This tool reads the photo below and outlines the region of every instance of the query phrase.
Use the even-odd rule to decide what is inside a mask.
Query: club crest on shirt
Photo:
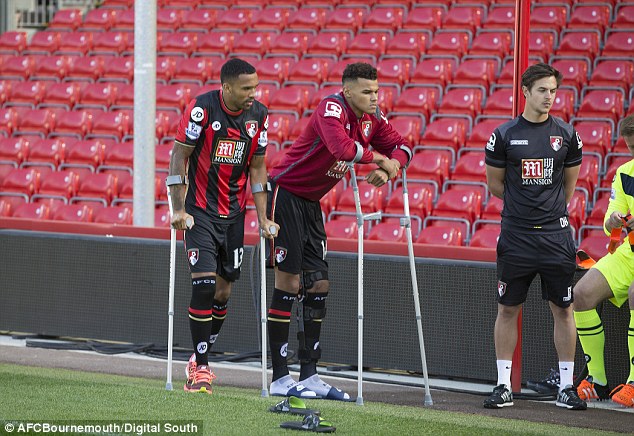
[[[363,121],[362,124],[362,132],[363,134],[366,138],[369,137],[371,131],[372,125],[372,121]]]
[[[563,144],[563,138],[560,136],[550,136],[550,144],[552,148],[555,152],[560,150]]]
[[[275,259],[277,263],[280,263],[284,261],[286,257],[287,253],[287,249],[283,247],[277,246],[275,248]]]
[[[188,259],[189,263],[193,266],[194,265],[198,262],[199,258],[199,249],[195,248],[196,249],[188,249],[187,254]]]
[[[246,127],[247,133],[251,138],[255,137],[256,134],[258,129],[258,122],[254,120],[248,120],[250,121],[246,121],[245,125]]]

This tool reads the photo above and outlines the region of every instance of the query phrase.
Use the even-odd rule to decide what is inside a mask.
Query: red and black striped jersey
[[[223,102],[221,90],[214,90],[198,96],[188,104],[179,124],[175,140],[185,146],[195,148],[188,161],[188,177],[189,185],[185,202],[186,211],[196,207],[206,211],[214,221],[232,221],[244,212],[247,198],[245,189],[248,178],[249,165],[254,155],[264,156],[267,144],[268,112],[266,107],[256,100],[249,109],[236,112],[229,110]]]

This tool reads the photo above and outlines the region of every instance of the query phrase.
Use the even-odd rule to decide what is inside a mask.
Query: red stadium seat
[[[177,58],[175,64],[172,77],[169,83],[171,84],[185,82],[194,83],[201,86],[208,80],[211,79],[212,71],[212,62],[210,59],[197,57],[199,58]]]
[[[598,260],[603,257],[608,253],[608,249],[609,239],[607,236],[596,235],[594,236],[589,236],[582,239],[580,244],[579,249],[583,250],[595,260]]]
[[[597,31],[585,31],[572,30],[568,31],[563,31],[561,39],[559,43],[559,47],[556,52],[556,55],[561,56],[584,56],[588,58],[592,61],[599,52],[600,42],[600,33]]]
[[[289,77],[289,72],[290,64],[292,59],[288,57],[268,57],[258,62],[257,67],[258,77],[260,81],[270,81],[279,84],[284,83]],[[293,78],[293,80],[298,80],[300,79]]]
[[[328,238],[357,239],[358,233],[358,229],[356,219],[355,217],[342,217],[335,220],[327,221],[324,226]]]
[[[47,176],[42,179],[38,193],[32,197],[33,201],[37,199],[60,199],[63,203],[67,203],[69,199],[76,195],[79,185],[79,176],[75,173],[71,171],[52,171]]]
[[[85,31],[106,32],[113,26],[117,18],[117,11],[112,9],[102,8],[98,8],[87,11],[83,18],[83,21],[78,30]]]
[[[383,207],[383,191],[380,189],[366,183],[360,183],[358,186],[361,207],[364,213],[382,211]],[[351,187],[342,192],[336,207],[337,212],[355,212],[356,210],[353,191]]]
[[[483,17],[486,13],[486,8],[473,5],[454,5],[443,18],[442,29],[467,29],[474,33],[481,25]]]
[[[470,41],[470,36],[468,32],[459,30],[451,31],[447,31],[443,30],[437,32],[431,42],[430,46],[427,51],[427,55],[449,55],[461,57],[467,53]]]
[[[432,212],[433,216],[460,218],[465,219],[472,223],[476,219],[480,217],[482,208],[482,197],[478,189],[470,189],[466,188],[454,189],[448,190],[440,194]]]
[[[503,200],[497,197],[492,196],[488,199],[487,203],[482,212],[481,217],[482,220],[494,220],[501,221],[501,212],[503,208]]]
[[[397,99],[394,105],[396,111],[403,112],[416,112],[420,113],[427,118],[436,110],[440,96],[439,88],[420,86],[412,86],[403,90]]]
[[[529,35],[529,56],[538,56],[547,63],[554,50],[556,33],[546,30],[541,31],[531,31]]]
[[[10,102],[5,103],[4,107],[13,106],[26,106],[34,109],[43,100],[47,87],[47,82],[39,81],[28,81],[16,83],[12,86]]]
[[[443,89],[446,84],[452,80],[454,71],[457,67],[456,61],[446,58],[425,58],[419,63],[413,72],[410,79],[410,83],[429,84],[439,84]]]
[[[575,190],[574,194],[572,198],[567,207],[569,214],[569,221],[573,228],[578,230],[584,223],[586,219],[586,212],[587,202],[586,193],[580,190]]]
[[[469,53],[471,55],[476,55],[497,56],[501,59],[508,55],[511,50],[512,41],[510,32],[498,31],[500,32],[482,32],[473,39]]]
[[[397,115],[389,119],[390,125],[402,136],[411,144],[418,144],[422,130],[425,121],[420,117],[407,115]]]
[[[598,226],[603,227],[604,223],[605,214],[607,210],[609,201],[609,196],[605,196],[598,199],[594,204],[589,214],[586,219],[585,224],[587,225]]]
[[[252,20],[253,10],[244,8],[232,8],[222,13],[217,19],[215,29],[229,29],[238,30],[244,32],[249,28]]]
[[[110,55],[117,56],[128,50],[130,45],[129,40],[130,34],[126,32],[104,32],[95,34],[93,41],[93,45],[90,51],[90,55],[98,54],[103,55]]]
[[[86,135],[86,139],[93,138],[112,138],[117,141],[121,141],[123,137],[129,134],[131,130],[131,121],[125,112],[104,112],[94,117],[91,132]]]
[[[269,102],[269,109],[272,111],[291,111],[296,113],[299,119],[307,107],[313,92],[314,92],[314,88],[309,85],[291,85],[293,86],[283,87],[272,96]]]
[[[610,25],[611,28],[616,29],[630,29],[634,28],[634,4],[628,3],[619,3],[615,12],[615,18]]]
[[[173,145],[168,143],[163,143],[165,144],[160,144],[156,146],[155,152],[156,166],[157,170],[167,170],[169,165],[173,147]]]
[[[190,57],[195,50],[197,45],[198,33],[194,32],[178,32],[174,33],[170,33],[163,35],[158,44],[158,54],[163,55],[187,57]]]
[[[481,182],[486,183],[486,174],[485,155],[484,151],[470,151],[459,157],[451,174],[451,180]]]
[[[268,50],[271,44],[271,40],[275,38],[275,32],[259,31],[257,32],[249,32],[239,37],[236,37],[230,54],[235,55],[253,54],[262,57]]]
[[[288,19],[286,29],[289,30],[303,30],[310,29],[319,32],[325,23],[328,12],[326,8],[308,7],[303,7],[290,15]]]
[[[29,197],[38,192],[40,184],[40,175],[38,171],[32,168],[17,168],[10,171],[4,178],[0,187],[0,196],[9,193],[21,194]]]
[[[289,17],[292,12],[290,8],[280,7],[269,7],[256,14],[251,24],[251,29],[283,31],[285,28]]]
[[[63,81],[82,81],[95,82],[102,76],[105,64],[111,61],[112,57],[93,56],[89,57],[79,57],[73,60]]]
[[[595,188],[599,186],[599,175],[600,159],[594,156],[589,156],[587,155],[583,157],[576,186],[581,187],[586,189],[591,198]]]
[[[379,57],[385,53],[385,51],[388,39],[388,34],[385,32],[380,32],[369,32],[359,33],[350,43],[346,51],[347,54],[360,55],[370,55],[375,57],[375,59]]]
[[[236,34],[228,31],[219,31],[217,32],[213,32],[203,33],[198,36],[196,48],[192,56],[217,56],[224,57],[231,51]]]
[[[416,241],[418,243],[425,244],[449,246],[460,246],[464,245],[464,239],[462,231],[459,228],[446,225],[439,225],[437,226],[430,226],[422,229]]]
[[[368,236],[368,240],[373,240],[391,242],[406,242],[406,234],[404,228],[398,223],[387,222],[383,222],[372,226],[369,232]]]
[[[70,70],[72,64],[75,60],[75,58],[67,56],[44,56],[39,58],[36,64],[30,80],[53,80],[58,82],[62,80]]]
[[[116,143],[108,146],[105,151],[104,155],[103,164],[100,168],[105,166],[112,167],[125,167],[132,169],[134,162],[134,144],[131,142],[127,142],[123,143]]]
[[[388,41],[385,52],[388,55],[410,55],[415,52],[417,55],[424,54],[431,38],[431,34],[424,31],[405,31],[397,33]]]
[[[257,211],[254,209],[247,209],[245,215],[244,230],[246,234],[259,234],[259,223],[257,215]]]
[[[554,5],[537,5],[533,7],[530,16],[530,25],[531,29],[553,29],[558,33],[565,25],[567,21],[567,9],[562,5]]]
[[[427,125],[421,140],[421,145],[442,146],[446,146],[455,149],[456,151],[464,145],[469,127],[469,123],[465,118],[443,117],[434,120]]]
[[[14,136],[25,135],[36,135],[42,137],[46,137],[55,127],[55,114],[50,109],[45,108],[41,109],[34,109],[25,111],[21,116],[17,128],[13,133]]]
[[[180,26],[182,22],[183,18],[183,11],[178,9],[159,8],[157,12],[157,30],[160,32],[175,32]]]
[[[26,203],[20,205],[16,207],[12,214],[12,217],[17,218],[21,218],[29,220],[44,220],[49,219],[50,211],[48,207],[44,204],[30,203]]]
[[[273,38],[269,47],[268,54],[272,55],[278,54],[282,55],[293,55],[299,58],[307,51],[311,38],[309,33],[301,32],[285,32]]]
[[[483,28],[488,29],[513,29],[515,25],[515,8],[507,5],[498,5],[496,2],[495,7],[490,8],[486,18],[483,23]]]
[[[307,54],[316,55],[333,55],[338,57],[346,51],[350,41],[352,39],[348,33],[344,32],[323,32],[316,35],[309,43]]]
[[[586,93],[576,114],[577,117],[590,117],[607,118],[612,119],[616,124],[624,114],[624,93],[612,90],[593,89]]]
[[[568,29],[578,28],[579,29],[598,29],[603,33],[611,18],[612,9],[609,5],[589,4],[576,4],[573,9],[567,26]]]
[[[328,15],[324,28],[327,29],[341,29],[352,30],[352,32],[356,34],[359,29],[363,25],[365,11],[363,8],[357,7],[341,7],[343,8],[338,8]]]
[[[426,150],[418,152],[413,156],[408,168],[408,176],[412,179],[420,179],[431,180],[436,183],[436,190],[438,190],[449,177],[451,163],[448,153],[439,150],[427,149]]]
[[[24,81],[28,79],[34,72],[36,63],[36,57],[32,56],[9,56],[0,65],[0,79],[8,79]]]
[[[470,115],[473,119],[482,111],[483,90],[479,88],[461,88],[452,88],[444,95],[438,111],[439,114],[463,114]]]
[[[497,244],[499,237],[500,232],[500,228],[490,227],[477,229],[472,236],[470,241],[469,246],[473,247],[488,248],[494,249],[497,248]]]
[[[576,94],[573,89],[563,89],[558,89],[552,106],[551,107],[550,114],[557,116],[561,118],[565,121],[569,121],[570,117],[574,115],[574,111],[576,99]]]
[[[91,49],[92,51],[93,39],[94,35],[90,32],[69,32],[60,34],[60,47],[52,54],[59,55],[64,54],[69,55],[86,56]]]
[[[495,80],[499,63],[492,59],[473,58],[464,60],[457,69],[454,76],[453,84],[480,85],[487,89]]]
[[[7,54],[16,55],[20,55],[22,51],[26,49],[27,45],[27,36],[26,32],[18,31],[6,31],[0,35],[0,53]]]
[[[92,84],[88,84],[82,89],[78,103],[75,105],[74,109],[89,108],[95,108],[107,111],[114,103],[117,93],[117,85],[110,83],[94,83]]]
[[[65,161],[58,167],[61,169],[69,169],[73,170],[81,168],[87,169],[91,172],[94,172],[103,162],[105,151],[105,143],[101,140],[78,140],[67,144],[65,152]]]
[[[58,139],[40,139],[32,142],[29,147],[28,159],[24,159],[24,166],[48,166],[52,169],[56,169],[60,163],[64,162],[65,156],[65,143]],[[4,159],[1,149],[4,141],[0,140],[0,160]],[[10,138],[13,139],[22,140],[22,138]]]
[[[109,207],[100,208],[95,211],[93,215],[93,222],[98,223],[121,225],[132,225],[132,211],[130,208],[123,206],[107,206]]]
[[[408,82],[410,74],[413,69],[415,63],[412,59],[406,58],[393,58],[385,58],[379,61],[376,66],[378,73],[379,80],[381,81],[382,85],[389,83],[394,83],[401,86]]]
[[[629,92],[630,86],[634,81],[634,62],[622,60],[608,60],[599,61],[594,68],[590,79],[589,86],[620,86],[627,93]]]
[[[55,130],[49,134],[49,137],[64,136],[73,136],[78,139],[82,139],[90,130],[92,126],[92,119],[89,112],[81,110],[75,110],[58,113],[56,120]]]
[[[324,58],[306,58],[300,60],[292,65],[288,75],[293,81],[298,81],[313,82],[320,85],[326,79],[329,67],[333,64],[330,59]],[[258,75],[260,71],[260,67],[258,63]]]
[[[12,137],[10,138],[0,138],[0,161],[5,162],[11,162],[18,165],[27,160],[29,156],[30,142],[27,138],[21,137]]]
[[[87,174],[82,177],[76,196],[72,197],[70,201],[71,204],[75,203],[86,204],[85,202],[93,202],[102,204],[104,206],[108,206],[117,194],[116,187],[116,179],[112,174],[102,173],[96,173],[94,174]]]
[[[629,57],[634,49],[634,31],[626,28],[611,32],[606,32],[606,38],[601,55],[604,57]]]
[[[493,115],[512,116],[512,110],[513,90],[509,88],[498,88],[488,97],[483,110],[483,115]]]
[[[606,121],[585,120],[581,119],[574,122],[574,127],[581,138],[583,142],[583,152],[596,152],[603,156],[604,156],[611,150],[612,124]]]
[[[428,215],[432,209],[432,205],[434,193],[426,185],[413,182],[408,184],[408,198],[411,215],[420,217],[421,219]],[[394,191],[390,196],[384,212],[387,214],[404,214],[404,206],[403,187],[401,186]]]
[[[446,9],[444,9],[437,4],[432,5],[422,5],[419,7],[412,8],[408,13],[403,23],[402,29],[412,29],[417,30],[424,29],[428,29],[432,32],[435,32],[441,25],[442,19]]]
[[[0,133],[4,133],[5,137],[11,135],[13,131],[17,128],[18,120],[18,116],[17,112],[13,109],[9,107],[9,108],[0,109]]]
[[[160,205],[162,206],[157,205],[155,209],[155,216],[154,223],[155,221],[154,227],[165,227],[170,228],[170,217],[169,208],[164,205]]]
[[[194,9],[184,12],[179,30],[187,32],[201,32],[205,33],[211,31],[215,25],[217,16],[220,11],[219,9]]]
[[[57,207],[53,212],[51,219],[60,221],[75,222],[92,222],[92,209],[87,205],[71,204],[66,205],[61,205]]]
[[[54,29],[68,32],[77,30],[82,24],[82,17],[81,10],[77,9],[61,9],[54,13],[53,19],[49,22],[48,27],[49,31]]]
[[[573,85],[580,89],[587,83],[588,71],[589,66],[587,62],[581,59],[559,59],[552,62],[552,67],[561,72],[564,77],[564,80],[567,85]]]
[[[118,13],[116,21],[111,29],[113,31],[118,31],[133,32],[135,19],[134,7],[130,7],[122,10]]]
[[[51,55],[59,48],[61,37],[59,32],[43,30],[37,32],[32,35],[31,39],[23,53],[24,54],[30,54]]]
[[[280,144],[287,140],[289,133],[291,124],[295,123],[295,119],[292,115],[288,114],[269,114],[269,126],[267,132],[268,137],[269,141],[274,141]]]
[[[386,5],[383,7],[375,7],[365,19],[363,26],[363,30],[374,29],[387,29],[395,32],[401,28],[406,10],[406,7],[401,7]]]
[[[157,85],[156,94],[156,101],[157,109],[173,110],[176,111],[180,114],[189,100],[190,96],[186,88],[183,84],[173,84],[169,85]]]
[[[174,73],[176,62],[176,58],[169,56],[158,56],[156,63],[156,73],[157,83],[166,84],[171,80]]]
[[[482,120],[474,126],[465,144],[466,147],[473,148],[482,148],[486,144],[494,130],[504,122],[504,120],[497,118],[490,118]],[[487,101],[487,105],[491,98],[490,96]],[[485,106],[485,114],[487,113]]]

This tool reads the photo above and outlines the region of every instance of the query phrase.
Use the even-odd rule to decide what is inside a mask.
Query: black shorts
[[[325,259],[327,251],[327,243],[321,208],[319,201],[312,201],[299,197],[272,183],[272,189],[269,193],[268,211],[270,218],[280,225],[280,230],[272,245],[274,256],[274,265],[284,272],[292,274],[299,274],[303,271],[327,271],[328,265]],[[273,266],[273,260],[269,259],[269,264]]]
[[[526,299],[529,287],[536,275],[540,275],[543,299],[551,301],[556,305],[564,308],[569,306],[573,301],[572,291],[574,276],[576,270],[575,249],[572,233],[568,232],[532,234],[526,234],[502,229],[497,246],[497,275],[498,279],[497,292],[497,299],[500,304],[512,306],[522,304]]]
[[[236,281],[240,275],[240,269],[243,258],[244,248],[244,214],[231,223],[220,223],[212,222],[207,214],[199,209],[188,212],[194,217],[195,223],[192,229],[185,231],[185,248],[191,273],[206,272],[214,272],[224,279],[230,282]]]

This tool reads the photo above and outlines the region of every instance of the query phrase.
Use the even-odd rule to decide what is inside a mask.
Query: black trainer
[[[514,405],[513,401],[512,392],[504,384],[500,384],[494,388],[492,393],[484,402],[484,407],[493,409],[498,408],[506,407]]]
[[[560,407],[564,407],[570,410],[586,410],[587,406],[586,402],[581,399],[578,394],[576,389],[572,385],[568,385],[562,390],[558,394],[557,398],[556,405]]]

